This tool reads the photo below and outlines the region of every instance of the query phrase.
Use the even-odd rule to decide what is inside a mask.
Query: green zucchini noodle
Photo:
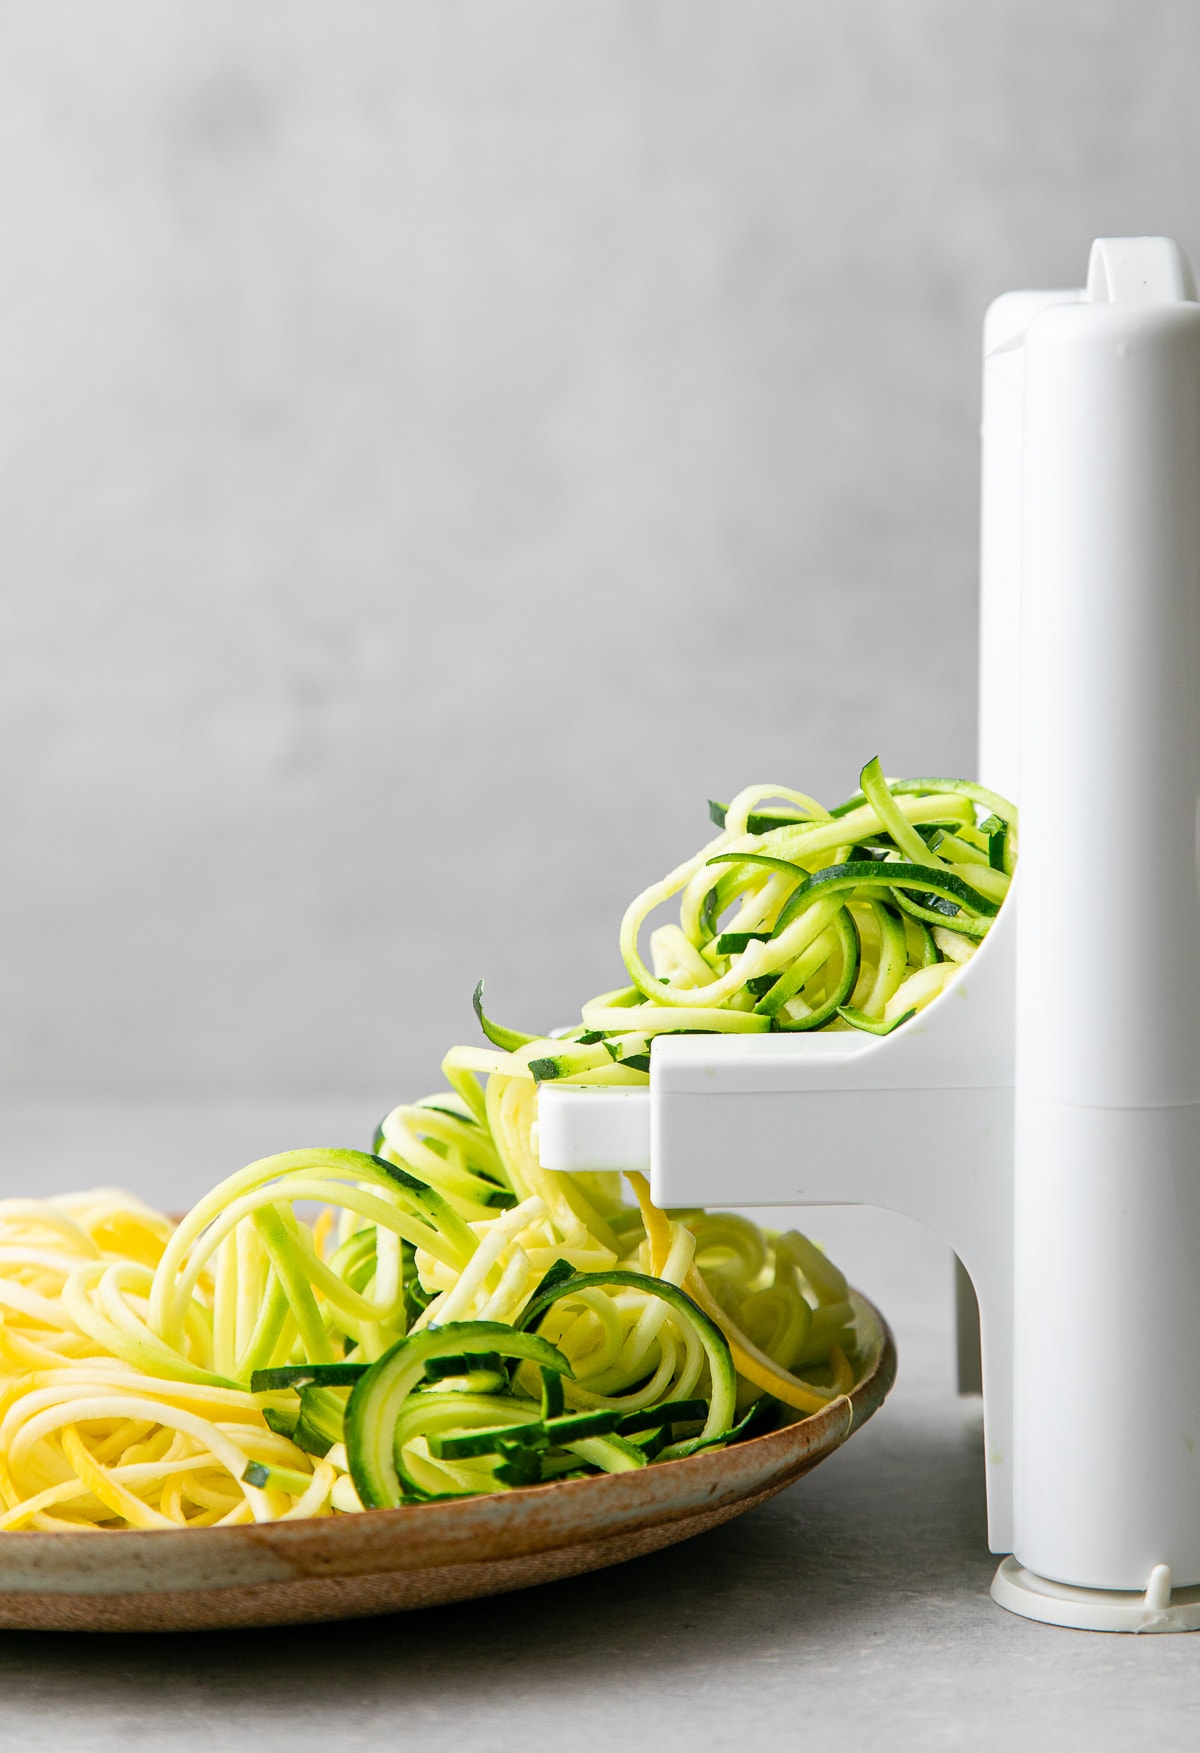
[[[350,1513],[643,1468],[815,1414],[854,1386],[861,1361],[853,1304],[841,1271],[802,1233],[769,1234],[739,1214],[658,1210],[643,1176],[545,1171],[535,1148],[540,1084],[645,1085],[655,1036],[679,1032],[738,1033],[860,1029],[886,1034],[938,997],[977,951],[1010,886],[1016,858],[1016,812],[1000,797],[960,780],[887,781],[872,761],[854,798],[832,810],[791,788],[757,785],[711,811],[719,833],[628,907],[619,936],[629,984],[585,1003],[577,1027],[536,1037],[499,1026],[474,1001],[487,1045],[453,1048],[444,1060],[446,1091],[390,1110],[370,1150],[300,1149],[264,1159],[227,1178],[176,1223],[117,1190],[0,1203],[0,1531],[199,1527]],[[664,903],[677,915],[650,929],[644,959],[642,931]]]

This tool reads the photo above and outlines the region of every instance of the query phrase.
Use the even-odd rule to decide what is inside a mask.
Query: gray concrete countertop
[[[1200,1637],[1108,1637],[1043,1628],[1003,1614],[986,1594],[995,1562],[986,1548],[978,1408],[952,1396],[950,1260],[941,1246],[913,1225],[884,1213],[813,1212],[807,1224],[893,1322],[901,1360],[897,1388],[876,1419],[816,1472],[764,1507],[683,1546],[594,1575],[524,1593],[418,1614],[320,1627],[173,1638],[0,1634],[0,1746],[25,1749],[171,1748],[173,1753],[249,1744],[258,1753],[427,1745],[464,1753],[638,1745],[664,1752],[768,1746],[910,1749],[1106,1749],[1133,1744],[1191,1750],[1200,1736]],[[70,1174],[66,1158],[44,1172],[63,1185]],[[127,1177],[149,1193],[139,1162]],[[175,1175],[197,1171],[177,1158]]]

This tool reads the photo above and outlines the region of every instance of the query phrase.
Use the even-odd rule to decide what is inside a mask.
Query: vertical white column
[[[1200,315],[1185,260],[1165,239],[1097,245],[1087,302],[1042,311],[1026,333],[1020,727],[1021,907],[1018,953],[1015,1262],[1014,1553],[1027,1568],[1060,1582],[1105,1589],[1144,1589],[1155,1564],[1169,1564],[1176,1586],[1200,1584],[1200,889]]]
[[[1043,311],[1058,304],[1079,302],[1085,296],[1082,290],[1014,291],[998,297],[989,308],[984,322],[981,428],[981,502],[978,755],[977,772],[980,782],[1016,802],[1019,794],[1019,673],[1024,393],[1024,337],[1031,322]]]
[[[1025,331],[1036,316],[1053,305],[1080,301],[1085,294],[1080,290],[1014,291],[999,296],[986,312],[983,335],[978,745],[976,772],[980,782],[1016,802],[1019,798],[1019,670]],[[983,1384],[979,1309],[975,1290],[961,1262],[956,1260],[955,1287],[958,1390],[963,1394],[981,1391]]]

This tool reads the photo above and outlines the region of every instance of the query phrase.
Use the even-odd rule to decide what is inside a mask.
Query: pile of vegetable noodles
[[[893,1028],[934,998],[979,945],[1007,890],[1015,857],[1015,812],[981,787],[946,780],[887,783],[873,761],[855,798],[831,812],[796,791],[755,786],[714,814],[722,831],[693,858],[632,904],[621,932],[631,985],[585,1005],[581,1026],[551,1038],[520,1035],[479,1014],[490,1049],[454,1048],[444,1061],[449,1091],[390,1112],[370,1152],[317,1149],[272,1156],[228,1178],[176,1225],[121,1192],[0,1203],[0,1529],[173,1528],[288,1519],[462,1496],[593,1473],[639,1469],[814,1413],[853,1387],[859,1362],[853,1311],[843,1275],[800,1233],[766,1234],[741,1215],[657,1210],[642,1176],[589,1175],[561,1176],[541,1169],[532,1140],[539,1081],[612,1084],[646,1081],[652,1036],[666,1032]],[[650,968],[638,951],[639,929],[656,904],[680,895],[679,920],[652,933]]]

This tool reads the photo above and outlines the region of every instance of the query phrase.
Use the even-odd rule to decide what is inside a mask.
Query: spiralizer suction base
[[[1001,1562],[991,1585],[991,1597],[1009,1612],[1040,1622],[1072,1629],[1121,1633],[1170,1633],[1200,1630],[1200,1586],[1172,1590],[1170,1568],[1161,1564],[1154,1567],[1145,1592],[1082,1588],[1054,1582],[1035,1574],[1010,1555]]]

